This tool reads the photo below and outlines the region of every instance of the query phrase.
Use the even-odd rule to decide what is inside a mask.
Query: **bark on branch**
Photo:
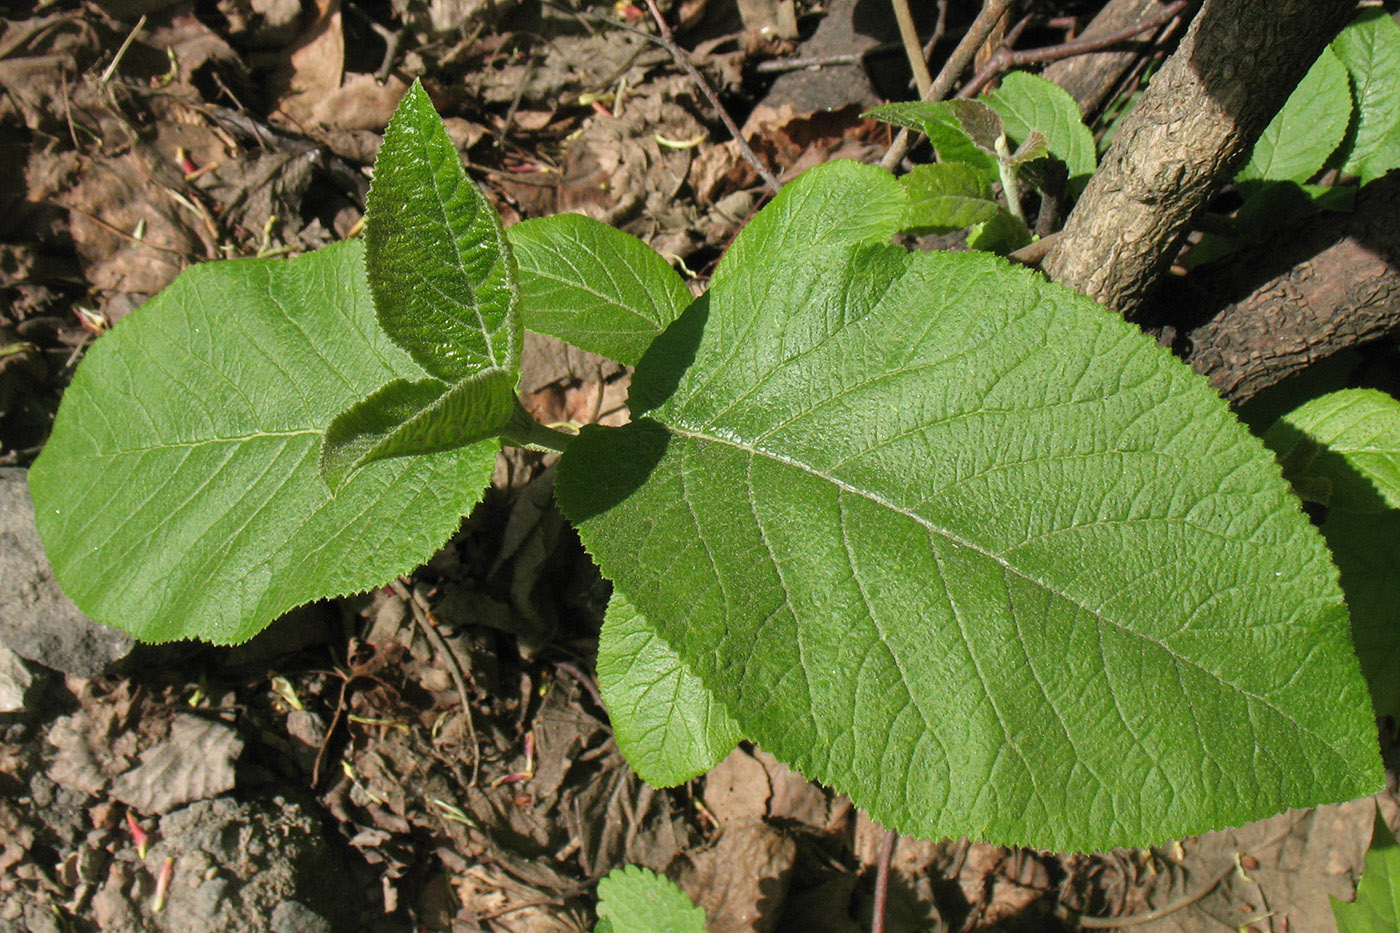
[[[1201,270],[1193,274],[1195,298],[1209,319],[1185,333],[1188,362],[1232,402],[1242,402],[1310,365],[1347,348],[1400,332],[1400,224],[1400,172],[1393,172],[1361,189],[1354,213],[1325,215],[1310,219],[1305,226],[1287,231],[1216,272]]]
[[[1181,236],[1216,187],[1231,178],[1266,125],[1311,64],[1355,9],[1354,0],[1206,0],[1177,49],[1157,74],[1124,124],[1042,267],[1050,277],[1096,299],[1115,311],[1132,316],[1172,259]]]

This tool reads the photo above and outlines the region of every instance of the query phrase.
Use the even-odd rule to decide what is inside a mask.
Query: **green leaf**
[[[1384,821],[1378,814],[1370,850],[1366,855],[1364,871],[1357,888],[1356,900],[1350,903],[1333,899],[1332,906],[1339,933],[1393,933],[1400,928],[1400,846]]]
[[[673,787],[704,773],[717,765],[742,738],[735,721],[640,613],[616,590],[608,605],[598,647],[597,676],[599,689],[612,721],[619,748],[638,775],[654,787]]]
[[[320,471],[331,491],[338,491],[355,471],[376,460],[451,450],[497,436],[510,419],[516,405],[516,373],[497,369],[490,369],[466,378],[452,387],[438,379],[396,380],[338,414],[328,427],[320,457]]]
[[[1002,255],[1032,243],[1032,236],[1024,221],[1013,216],[1004,209],[999,209],[998,213],[991,218],[970,228],[967,242],[970,249],[990,252]]]
[[[1308,402],[1278,420],[1264,435],[1265,442],[1277,453],[1289,479],[1299,488],[1324,491],[1329,511],[1321,527],[1341,574],[1341,584],[1350,608],[1353,640],[1378,714],[1400,715],[1400,617],[1395,610],[1400,604],[1400,402],[1378,390],[1343,389]]]
[[[1345,389],[1314,399],[1282,417],[1264,436],[1265,442],[1283,458],[1299,443],[1308,443],[1312,454],[1306,461],[1296,464],[1290,478],[1320,477],[1329,481],[1332,491],[1329,508],[1375,514],[1400,508],[1400,401],[1375,389]]]
[[[989,220],[1003,209],[993,200],[990,185],[971,167],[956,162],[918,166],[900,178],[910,202],[901,226],[904,231],[919,235],[951,232]]]
[[[361,471],[333,498],[319,476],[317,460],[326,426],[337,413],[396,380],[420,381],[428,375],[379,331],[365,278],[362,244],[355,240],[291,260],[240,260],[195,266],[94,344],[64,396],[52,436],[29,476],[39,530],[63,590],[91,617],[153,642],[196,637],[219,643],[243,642],[284,611],[314,599],[365,590],[421,564],[456,528],[489,483],[497,446],[487,443],[439,454],[378,462]]]
[[[424,89],[416,80],[400,103],[385,132],[368,201],[365,236],[368,277],[381,327],[431,375],[452,384],[491,367],[512,372],[518,367],[521,335],[514,265],[497,213],[466,175],[453,144]]]
[[[1351,95],[1347,72],[1340,59],[1329,49],[1325,49],[1257,141],[1248,162],[1236,176],[1236,181],[1290,181],[1301,184],[1318,172],[1341,141],[1346,131],[1352,109]]]
[[[615,869],[598,883],[599,904],[597,909],[600,921],[597,929],[603,929],[604,922],[615,933],[705,933],[705,914],[670,880],[639,866],[630,865]]]
[[[709,293],[705,319],[691,329],[693,363],[653,415],[620,429],[586,427],[560,459],[557,496],[600,566],[738,722],[743,734],[809,776],[847,794],[882,824],[929,839],[965,835],[1000,843],[1085,851],[1140,844],[1261,818],[1289,807],[1371,794],[1382,782],[1373,717],[1351,645],[1335,570],[1267,453],[1201,379],[1132,326],[1087,300],[986,254],[910,253],[879,242],[812,241],[775,256],[748,250],[744,231]],[[825,178],[810,173],[787,187],[749,226],[804,229],[804,204],[821,202]]]
[[[752,266],[780,260],[785,253],[815,242],[887,242],[898,230],[908,208],[908,196],[897,180],[881,168],[847,160],[838,160],[813,168],[803,175],[813,180],[805,185],[785,187],[779,197],[792,206],[791,211],[762,211],[746,225],[743,236],[736,239],[718,266],[712,281],[722,281],[735,269],[747,271]]]
[[[652,342],[690,304],[692,297],[683,279],[659,254],[635,237],[593,219],[572,213],[522,222],[505,231],[517,262],[524,323],[531,329],[628,365],[635,365]]]
[[[1050,154],[1064,162],[1068,168],[1070,184],[1076,190],[1081,190],[1097,166],[1093,135],[1082,121],[1077,103],[1069,94],[1057,85],[1038,76],[1023,72],[1013,72],[1002,77],[999,89],[987,96],[987,102],[1000,116],[1009,137],[1017,143],[1024,141],[1037,129],[1043,134]]]
[[[934,102],[897,102],[879,106],[867,112],[864,116],[923,132],[928,136],[941,162],[964,164],[972,167],[989,182],[1000,179],[994,147],[995,140],[1003,132],[1000,117],[989,107],[979,101],[955,100]]]
[[[1400,94],[1395,93],[1400,84],[1400,28],[1383,8],[1373,7],[1362,11],[1355,20],[1341,31],[1331,46],[1350,74],[1355,98],[1355,122],[1349,129],[1344,147],[1346,155],[1343,171],[1361,176],[1363,185],[1400,165]]]

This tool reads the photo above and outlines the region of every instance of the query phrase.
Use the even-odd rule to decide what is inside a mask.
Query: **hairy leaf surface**
[[[615,591],[608,605],[598,647],[597,680],[621,751],[639,776],[654,787],[673,787],[704,773],[715,767],[742,738],[735,723],[722,705],[619,591]]]
[[[367,466],[333,498],[318,473],[318,456],[326,426],[337,413],[395,381],[421,382],[428,375],[383,334],[376,322],[364,271],[364,245],[354,240],[291,260],[241,260],[194,266],[94,345],[66,393],[49,443],[30,474],[39,529],[63,590],[90,616],[152,642],[196,636],[223,644],[244,641],[281,613],[310,600],[368,589],[423,562],[454,531],[488,484],[498,445],[486,443],[439,454],[383,461]]]
[[[1360,175],[1363,184],[1383,175],[1389,170],[1400,166],[1400,94],[1395,93],[1400,84],[1400,27],[1383,8],[1368,8],[1338,34],[1331,47],[1350,73],[1356,104],[1355,120],[1348,133],[1344,171]]]
[[[396,380],[338,414],[327,429],[319,461],[322,476],[333,491],[338,491],[355,471],[376,460],[450,450],[497,436],[510,419],[516,403],[516,374],[510,370],[488,369],[450,385],[437,379]]]
[[[1237,176],[1238,181],[1290,181],[1301,184],[1318,172],[1343,139],[1352,111],[1351,91],[1346,68],[1331,49],[1325,49],[1258,139],[1247,163]]]
[[[658,253],[636,238],[599,221],[573,213],[521,222],[505,231],[517,261],[524,324],[530,329],[628,365],[635,365],[652,342],[693,300],[685,282]]]
[[[387,127],[368,201],[366,232],[368,277],[381,327],[431,375],[453,384],[490,367],[515,372],[522,338],[513,261],[496,211],[466,175],[456,150],[423,87],[415,81],[400,103]]]
[[[1400,401],[1374,389],[1345,389],[1308,402],[1281,418],[1265,435],[1265,441],[1277,452],[1294,484],[1329,507],[1322,529],[1341,574],[1341,584],[1350,609],[1353,641],[1378,714],[1400,715],[1400,527]]]
[[[1287,807],[1372,793],[1382,779],[1370,706],[1351,646],[1334,568],[1265,449],[1242,428],[1206,383],[1128,324],[1089,301],[985,254],[910,254],[878,241],[824,241],[774,254],[745,248],[746,229],[715,274],[689,368],[650,416],[621,429],[585,428],[561,459],[557,494],[600,566],[737,720],[744,735],[812,777],[847,793],[883,824],[930,839],[964,834],[1001,843],[1087,851],[1165,839],[1269,815]],[[748,228],[800,230],[830,176],[816,171],[789,186]]]

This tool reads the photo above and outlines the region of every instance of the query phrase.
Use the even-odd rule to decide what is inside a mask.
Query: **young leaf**
[[[971,166],[988,182],[999,180],[999,172],[994,148],[995,140],[1002,132],[1001,120],[993,110],[979,101],[954,100],[935,102],[897,102],[878,106],[862,115],[925,133],[943,163],[956,163]]]
[[[742,738],[736,723],[683,662],[619,591],[615,591],[608,605],[598,647],[597,674],[599,690],[606,705],[619,746],[630,765],[644,781],[655,787],[674,787],[716,766]]]
[[[639,866],[631,865],[615,869],[598,882],[599,931],[605,922],[613,933],[705,933],[705,914],[670,880]]]
[[[1346,155],[1343,171],[1361,176],[1363,185],[1400,165],[1400,94],[1395,93],[1400,84],[1400,27],[1383,8],[1374,7],[1363,10],[1354,21],[1341,31],[1331,46],[1350,74],[1355,98],[1355,123],[1350,127],[1344,147]]]
[[[38,526],[63,590],[93,619],[128,630],[146,642],[195,637],[223,644],[245,641],[278,615],[310,600],[368,589],[425,561],[455,529],[489,482],[497,447],[492,442],[429,456],[381,461],[358,473],[333,499],[320,477],[317,460],[324,430],[335,414],[396,380],[421,381],[428,375],[377,326],[364,272],[364,245],[355,240],[290,260],[242,260],[197,265],[94,344],[65,394],[51,439],[30,473]]]
[[[450,386],[438,379],[396,380],[338,414],[327,429],[319,461],[321,474],[333,492],[339,490],[353,473],[369,463],[386,458],[440,452],[472,444],[499,435],[515,409],[517,375],[513,372],[490,368]]]
[[[1400,845],[1383,819],[1378,815],[1370,848],[1366,856],[1364,869],[1353,903],[1332,899],[1333,911],[1339,933],[1392,933],[1400,928]]]
[[[917,166],[899,179],[909,196],[909,204],[901,229],[917,235],[947,233],[989,220],[1002,210],[992,198],[991,186],[971,167],[956,162]]]
[[[1303,184],[1321,169],[1344,136],[1352,110],[1350,87],[1346,69],[1339,58],[1329,49],[1325,49],[1257,141],[1249,160],[1236,176],[1236,181],[1288,181]]]
[[[485,369],[496,368],[513,373],[518,365],[521,336],[514,265],[497,213],[466,175],[455,148],[425,91],[416,80],[400,103],[387,127],[369,197],[365,234],[368,278],[381,327],[431,375],[453,384]]]
[[[1004,844],[1087,851],[1158,840],[1255,819],[1291,806],[1363,796],[1381,785],[1374,721],[1348,637],[1345,609],[1327,553],[1265,452],[1200,378],[1127,323],[1091,302],[985,254],[911,253],[877,242],[813,242],[773,256],[746,248],[743,232],[710,287],[707,319],[694,332],[693,364],[652,416],[620,429],[586,427],[560,459],[557,496],[600,566],[738,722],[742,733],[811,777],[844,792],[883,824],[927,838],[967,835]],[[826,174],[810,173],[787,187],[749,227],[805,229],[805,204],[822,202]]]
[[[1346,389],[1315,399],[1284,415],[1263,437],[1288,468],[1288,477],[1299,487],[1325,490],[1328,513],[1321,527],[1341,574],[1341,584],[1350,609],[1353,639],[1378,714],[1400,715],[1400,624],[1394,609],[1400,602],[1400,402],[1377,390]]]
[[[1082,121],[1077,103],[1066,91],[1049,81],[1025,72],[1013,72],[1002,77],[1000,88],[987,96],[987,102],[1000,116],[1008,136],[1019,143],[1027,139],[1033,131],[1039,130],[1044,136],[1050,154],[1064,162],[1068,168],[1070,184],[1077,190],[1081,189],[1097,166],[1093,135]]]
[[[636,238],[598,221],[574,213],[521,222],[505,231],[517,263],[522,306],[528,328],[628,365],[635,365],[652,342],[691,302],[692,296],[684,281],[658,253]]]

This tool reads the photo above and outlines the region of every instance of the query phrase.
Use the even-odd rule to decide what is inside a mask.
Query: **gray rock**
[[[27,470],[0,467],[0,642],[22,657],[59,671],[84,676],[98,676],[130,652],[133,642],[131,635],[87,619],[59,588],[35,527],[33,505],[27,485]]]

